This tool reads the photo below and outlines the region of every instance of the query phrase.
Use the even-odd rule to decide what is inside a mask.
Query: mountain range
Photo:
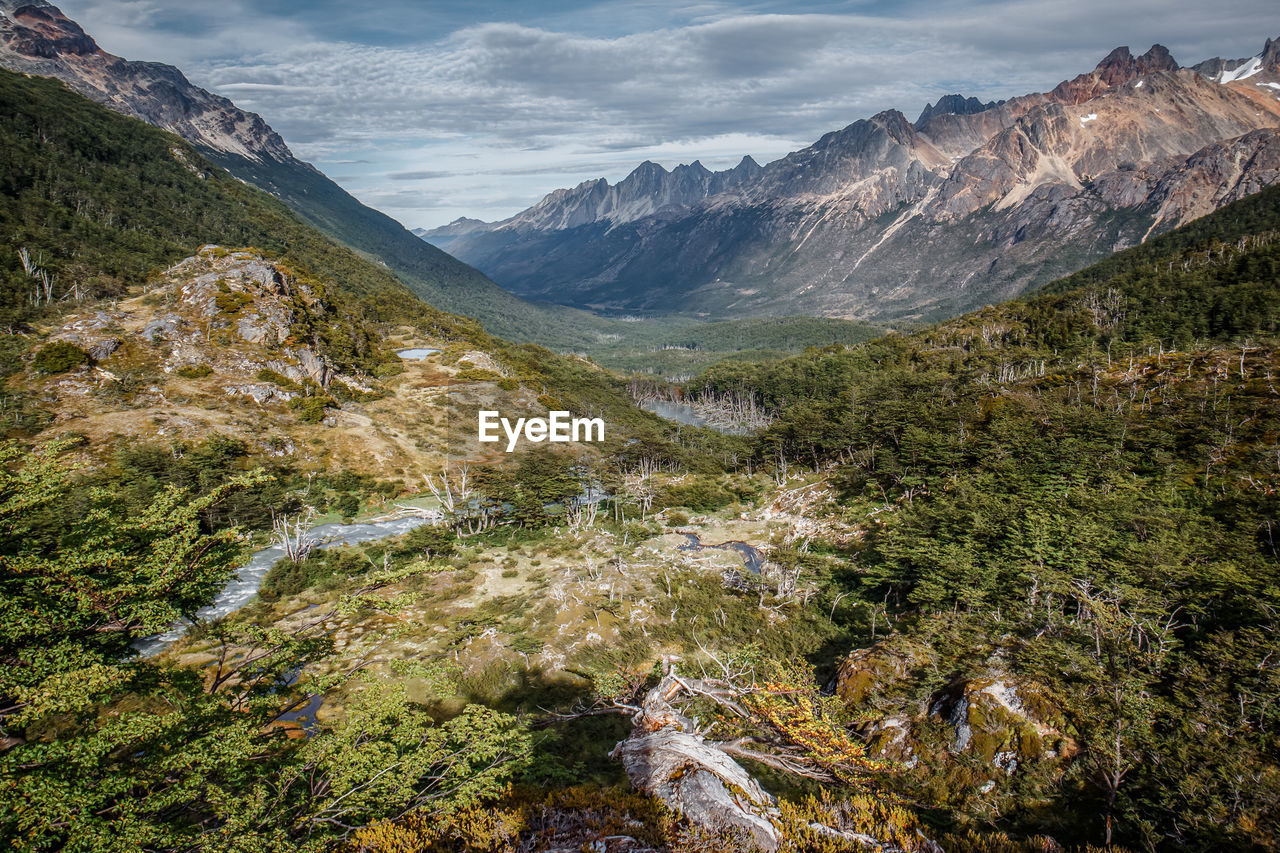
[[[993,103],[951,94],[926,107],[915,122],[892,109],[825,135],[811,146],[763,166],[748,157],[731,169],[714,173],[697,162],[670,170],[647,161],[614,186],[602,178],[553,192],[529,209],[498,223],[463,220],[417,234],[478,268],[519,295],[605,311],[683,311],[723,317],[802,313],[889,322],[943,317],[1019,294],[1276,182],[1280,175],[1280,42],[1268,40],[1261,54],[1239,60],[1212,59],[1185,69],[1159,44],[1137,57],[1126,47],[1116,48],[1093,69],[1044,92]]]
[[[926,106],[914,122],[892,109],[827,134],[812,145],[763,166],[748,156],[732,169],[713,172],[697,162],[670,170],[647,161],[614,186],[602,178],[553,192],[529,209],[496,224],[466,218],[431,231],[411,233],[389,217],[362,204],[293,152],[262,118],[192,84],[173,66],[122,59],[103,51],[89,34],[50,3],[0,0],[0,68],[58,79],[101,104],[179,135],[232,175],[274,195],[317,229],[383,264],[418,296],[436,307],[477,317],[496,335],[575,348],[618,332],[603,319],[566,308],[724,318],[803,314],[890,323],[943,317],[1016,295],[1274,183],[1280,173],[1280,42],[1269,40],[1257,56],[1210,60],[1185,69],[1159,44],[1140,56],[1118,47],[1091,70],[1044,92],[989,103],[954,93]]]

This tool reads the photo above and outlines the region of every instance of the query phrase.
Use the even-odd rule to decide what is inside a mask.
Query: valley
[[[0,839],[15,850],[253,853],[1001,853],[1264,850],[1280,846],[1280,547],[1280,160],[1280,49],[1183,68],[1159,45],[1136,57],[1125,47],[1049,92],[990,102],[958,95],[931,102],[916,121],[885,111],[763,167],[749,158],[727,171],[646,164],[618,184],[588,180],[498,224],[469,219],[418,238],[301,161],[260,117],[191,84],[177,68],[112,56],[53,5],[0,2],[0,281]]]

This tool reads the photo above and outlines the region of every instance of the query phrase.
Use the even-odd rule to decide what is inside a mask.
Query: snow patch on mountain
[[[1219,78],[1218,82],[1224,84],[1242,80],[1252,76],[1260,72],[1263,68],[1261,56],[1256,56],[1251,58],[1243,65],[1233,70],[1223,70]]]

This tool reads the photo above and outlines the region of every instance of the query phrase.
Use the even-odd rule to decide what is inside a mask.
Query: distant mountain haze
[[[953,93],[926,107],[914,123],[893,109],[827,134],[811,146],[762,167],[748,158],[731,171],[709,172],[696,162],[670,171],[647,161],[615,186],[598,179],[552,193],[523,213],[488,225],[469,219],[420,233],[519,294],[600,310],[689,310],[721,317],[797,313],[889,321],[940,317],[1008,298],[1276,182],[1280,162],[1280,43],[1270,40],[1256,57],[1211,60],[1183,69],[1160,44],[1136,57],[1126,46],[1113,50],[1093,69],[1044,92],[988,104]]]

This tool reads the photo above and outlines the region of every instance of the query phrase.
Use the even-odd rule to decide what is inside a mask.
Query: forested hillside
[[[375,318],[414,319],[432,311],[385,271],[301,223],[284,205],[208,164],[188,143],[141,122],[118,115],[74,93],[55,80],[0,71],[0,136],[6,155],[0,166],[0,224],[7,248],[0,256],[3,291],[0,295],[0,321],[9,326],[65,310],[67,306],[97,298],[117,296],[205,244],[256,246],[333,283],[347,295],[363,297],[358,309]]]
[[[1272,189],[1048,287],[1042,295],[989,308],[920,332],[758,367],[719,365],[696,381],[694,388],[755,395],[778,419],[760,438],[760,461],[823,469],[841,495],[835,510],[844,518],[867,518],[865,538],[853,549],[845,581],[850,598],[885,608],[894,633],[842,663],[835,685],[887,755],[919,764],[899,781],[909,795],[953,816],[1083,841],[1112,839],[1134,847],[1212,850],[1275,845],[1280,824],[1280,758],[1275,737],[1280,676],[1275,660],[1280,562],[1276,538],[1280,515],[1280,352],[1280,191]],[[917,703],[922,696],[972,699],[993,684],[1014,687],[1042,727],[1033,747],[1011,727],[972,716],[972,747],[950,748]],[[897,741],[883,734],[893,718],[907,732]],[[993,762],[1011,770],[984,777],[981,765]],[[1051,728],[1057,747],[1038,745]]]

